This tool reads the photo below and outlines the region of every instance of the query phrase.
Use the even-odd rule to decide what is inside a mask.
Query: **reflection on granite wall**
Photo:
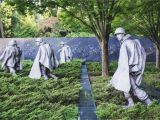
[[[55,52],[58,59],[59,59],[59,55],[58,51],[60,47],[60,42],[62,41],[71,46],[73,53],[73,57],[76,58],[80,58],[88,60],[99,61],[101,61],[101,50],[99,44],[96,39],[96,38],[91,37],[93,38],[44,38],[44,41],[50,44]],[[35,44],[34,40],[36,39],[34,38],[16,38],[17,41],[20,47],[22,48],[23,52],[23,58],[26,59],[34,59],[36,54],[38,50],[38,48]],[[114,37],[109,40],[109,60],[118,60],[120,46],[118,41]],[[147,39],[142,39],[141,42],[145,49],[147,53],[147,60],[150,61],[155,61],[155,49],[152,43]],[[0,54],[1,54],[8,42],[12,38],[1,38],[0,41]]]

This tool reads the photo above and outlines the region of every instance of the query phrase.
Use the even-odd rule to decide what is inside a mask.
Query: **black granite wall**
[[[59,59],[59,55],[58,51],[60,48],[60,42],[62,41],[66,43],[66,44],[70,46],[73,52],[73,57],[76,58],[80,58],[88,60],[99,61],[101,61],[101,50],[96,38],[92,37],[93,38],[67,38],[63,37],[65,38],[43,38],[45,42],[49,43],[52,47],[55,52],[58,59]],[[18,38],[16,39],[20,47],[22,48],[23,52],[23,58],[26,59],[34,59],[38,50],[38,48],[35,44],[34,40],[36,39],[34,38]],[[120,44],[119,43],[115,37],[109,39],[109,60],[118,60]],[[150,40],[144,38],[140,40],[147,53],[147,61],[155,61],[155,50],[154,46]],[[8,41],[12,39],[13,38],[4,38],[0,39],[0,54],[1,54],[8,42]]]

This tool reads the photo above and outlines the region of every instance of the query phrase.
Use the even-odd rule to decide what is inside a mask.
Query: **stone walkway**
[[[91,86],[89,80],[87,69],[85,62],[82,66],[81,77],[81,83],[82,89],[80,94],[79,109],[79,115],[78,120],[98,120],[96,113],[96,108],[94,98],[93,98]]]

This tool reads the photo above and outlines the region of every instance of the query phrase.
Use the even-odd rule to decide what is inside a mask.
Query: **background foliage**
[[[12,20],[13,14],[15,9],[14,6],[8,5],[4,2],[2,3],[0,3],[0,20],[2,21],[3,25],[4,32],[4,36],[9,37],[11,37],[12,31]]]
[[[22,37],[22,38],[29,37],[37,37],[39,33],[39,32],[38,28],[39,29],[37,24],[36,21],[35,23],[36,19],[34,15],[31,15],[28,13],[27,12],[25,16],[23,16],[19,14],[18,13],[15,17],[14,15],[16,23],[14,24],[16,24],[14,28],[13,29],[13,36],[15,37],[19,37],[17,38]]]

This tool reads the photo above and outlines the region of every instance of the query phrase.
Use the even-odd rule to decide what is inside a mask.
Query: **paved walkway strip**
[[[94,99],[92,93],[92,91],[88,75],[87,68],[85,63],[82,64],[81,79],[81,83],[82,89],[80,93],[79,109],[79,115],[78,120],[98,120],[96,113],[96,108]]]

